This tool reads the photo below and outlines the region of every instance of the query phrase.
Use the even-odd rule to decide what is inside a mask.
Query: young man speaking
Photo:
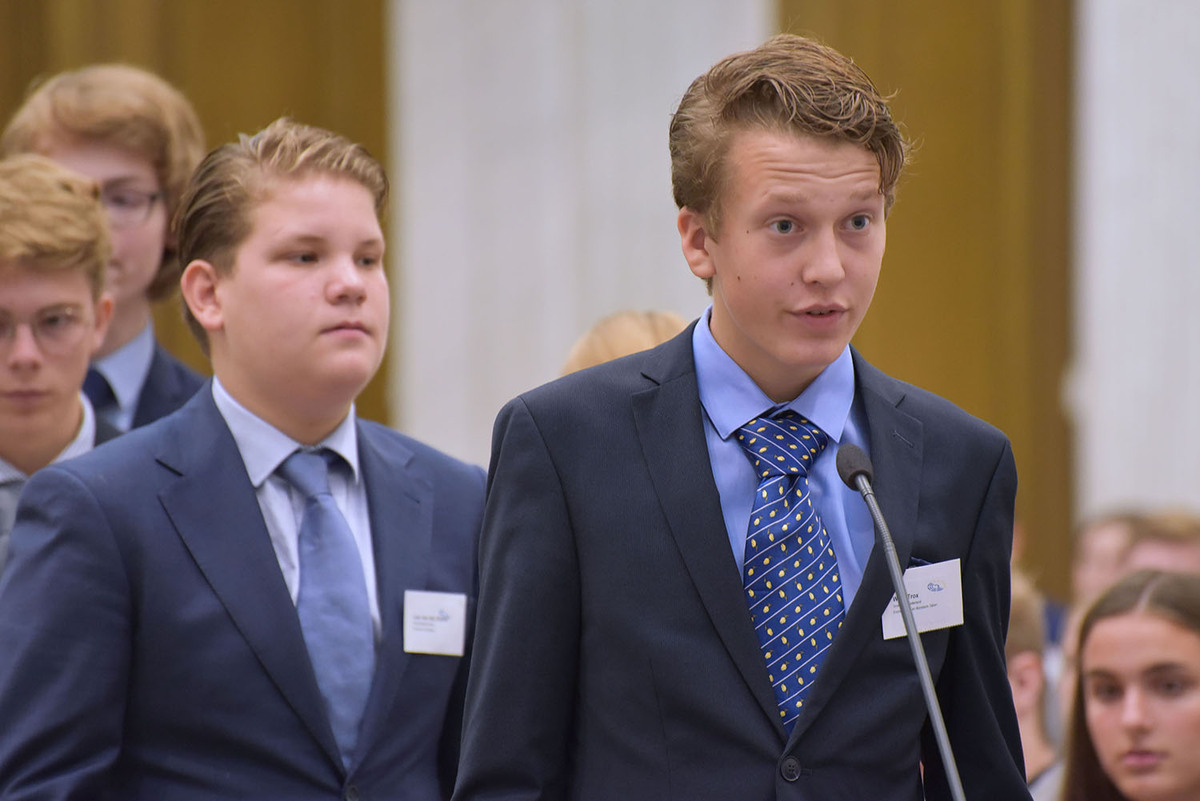
[[[785,35],[719,63],[691,85],[672,120],[670,140],[682,251],[693,273],[710,284],[713,305],[691,328],[659,348],[561,379],[509,402],[496,422],[481,554],[482,592],[456,799],[753,801],[771,799],[909,801],[950,798],[907,642],[886,637],[882,619],[893,591],[865,504],[836,477],[835,454],[843,443],[859,445],[874,459],[876,492],[896,538],[902,565],[927,567],[949,585],[961,578],[962,624],[925,633],[924,640],[968,797],[974,801],[1027,799],[1004,658],[1015,469],[1007,438],[943,400],[881,374],[848,345],[872,300],[885,248],[885,222],[907,148],[884,99],[850,59],[806,39]]]

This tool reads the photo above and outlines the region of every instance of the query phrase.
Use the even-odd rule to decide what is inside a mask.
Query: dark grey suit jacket
[[[512,400],[497,417],[482,542],[480,610],[456,800],[653,801],[800,801],[942,801],[949,796],[906,641],[882,639],[880,618],[893,592],[879,548],[871,553],[862,583],[791,738],[786,738],[730,548],[704,436],[689,330],[659,348],[561,379]],[[926,392],[888,378],[855,354],[857,393],[868,422],[876,492],[893,532],[902,563],[962,559],[966,625],[923,637],[968,797],[975,801],[1026,800],[1019,739],[1002,653],[1008,615],[1009,567],[1016,475],[1009,443],[1000,432]]]
[[[39,470],[25,488],[12,536],[9,568],[0,583],[0,799],[160,799],[164,801],[210,801],[217,798],[288,799],[370,798],[433,801],[447,797],[456,767],[468,658],[406,653],[402,633],[405,589],[466,593],[472,619],[476,589],[476,546],[483,505],[484,473],[377,424],[358,421],[360,464],[366,487],[377,575],[382,635],[357,755],[345,771],[317,687],[297,617],[242,459],[206,384],[182,410],[71,461]]]

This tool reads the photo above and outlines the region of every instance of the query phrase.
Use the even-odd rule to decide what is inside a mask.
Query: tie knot
[[[323,448],[315,451],[298,450],[294,452],[277,468],[277,472],[286,480],[298,489],[307,498],[312,498],[322,494],[330,494],[328,475],[331,464],[338,456],[328,449]]]
[[[792,411],[786,411],[774,417],[758,417],[748,422],[738,430],[737,439],[760,481],[767,476],[792,474],[806,476],[813,462],[829,443],[827,435],[807,419]]]

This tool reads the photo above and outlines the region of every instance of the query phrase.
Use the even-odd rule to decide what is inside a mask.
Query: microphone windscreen
[[[836,458],[837,471],[844,483],[853,490],[860,491],[855,481],[857,475],[864,475],[869,482],[873,481],[873,469],[869,456],[859,447],[850,443],[846,443],[839,446]]]

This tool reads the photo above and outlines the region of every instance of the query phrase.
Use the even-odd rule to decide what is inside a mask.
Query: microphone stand
[[[952,753],[946,728],[917,626],[903,581],[894,542],[876,499],[865,470],[859,470],[852,475],[853,486],[863,497],[874,521],[877,540],[882,546],[910,646],[916,666],[928,712],[954,801],[966,801],[955,759]]]

